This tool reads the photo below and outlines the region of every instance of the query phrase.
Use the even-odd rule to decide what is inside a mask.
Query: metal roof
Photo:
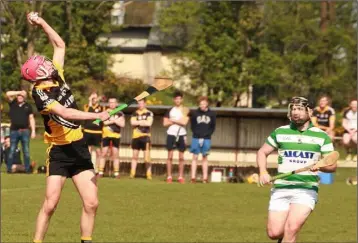
[[[271,118],[287,118],[287,109],[276,109],[254,108],[242,108],[220,107],[210,107],[211,110],[215,111],[218,117],[247,117],[264,118],[262,119]],[[160,115],[164,115],[166,111],[173,106],[157,105],[147,105],[147,108],[155,114]],[[137,109],[138,105],[132,105],[124,110],[123,113],[129,114],[133,112]],[[196,110],[198,107],[188,107],[192,110]],[[101,104],[104,105],[106,104]]]

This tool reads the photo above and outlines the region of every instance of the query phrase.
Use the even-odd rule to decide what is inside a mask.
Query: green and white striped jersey
[[[278,149],[278,174],[289,172],[313,164],[319,160],[322,154],[328,153],[334,150],[332,142],[329,136],[322,130],[315,127],[310,123],[309,128],[304,131],[299,131],[295,125],[292,122],[290,125],[282,126],[274,130],[266,140],[266,143],[275,148]],[[308,171],[292,175],[284,179],[279,179],[274,182],[274,188],[302,188],[314,190],[318,192],[319,178],[317,172]]]

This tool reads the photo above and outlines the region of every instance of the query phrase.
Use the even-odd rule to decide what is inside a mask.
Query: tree
[[[178,43],[181,49],[174,58],[175,70],[178,76],[189,76],[191,80],[190,89],[194,90],[207,86],[212,99],[217,100],[220,92],[224,93],[224,104],[228,102],[233,93],[239,93],[245,91],[250,84],[255,86],[254,92],[259,95],[256,102],[262,106],[284,106],[291,97],[296,95],[307,96],[315,101],[320,94],[327,94],[333,97],[334,105],[339,108],[345,105],[348,99],[355,94],[351,90],[356,88],[356,59],[357,51],[356,46],[355,29],[357,13],[354,9],[356,2],[319,3],[315,2],[266,2],[262,4],[257,4],[253,2],[217,2],[213,3],[185,2],[179,2],[162,9],[160,16],[160,27],[165,37],[171,36],[173,42]]]
[[[159,19],[160,28],[164,35],[164,39],[169,39],[173,42],[166,42],[167,45],[175,43],[182,48],[173,59],[175,66],[176,76],[180,77],[185,75],[190,77],[191,81],[190,86],[190,90],[201,90],[207,88],[209,97],[214,101],[222,99],[224,103],[231,101],[234,92],[239,94],[247,90],[250,80],[244,75],[243,68],[243,64],[246,58],[253,58],[256,54],[256,40],[260,33],[260,25],[262,17],[262,12],[257,4],[253,3],[233,2],[176,2],[167,7],[162,9]]]
[[[111,64],[110,55],[105,48],[107,42],[98,43],[97,39],[100,34],[107,33],[111,31],[110,20],[110,12],[113,2],[83,2],[77,1],[55,2],[47,2],[33,1],[32,3],[20,2],[10,2],[1,0],[1,5],[4,10],[5,23],[3,25],[2,32],[8,39],[6,45],[2,45],[2,51],[3,56],[1,66],[2,77],[5,81],[2,89],[17,89],[25,86],[21,81],[20,68],[26,59],[34,53],[40,53],[52,58],[53,49],[43,31],[35,27],[28,25],[26,21],[26,13],[32,10],[38,11],[41,16],[59,33],[66,43],[65,73],[66,81],[73,88],[75,95],[80,101],[85,93],[94,88],[99,82],[105,83],[113,77],[108,68]]]

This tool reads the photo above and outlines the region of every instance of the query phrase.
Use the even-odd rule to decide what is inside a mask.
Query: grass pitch
[[[93,236],[94,242],[270,242],[265,233],[265,226],[267,215],[267,209],[270,191],[268,187],[259,189],[256,185],[242,184],[175,184],[167,185],[162,178],[155,178],[152,182],[141,179],[132,180],[125,178],[118,180],[105,178],[99,181],[99,189],[100,204],[95,231]],[[314,212],[305,225],[299,238],[300,242],[354,242],[356,238],[356,187],[345,185],[345,179],[357,172],[352,169],[338,169],[333,185],[321,185],[318,203]],[[3,173],[1,179],[1,215],[1,242],[31,242],[35,225],[35,219],[43,199],[45,186],[45,175],[8,175]],[[81,201],[71,181],[67,180],[60,203],[52,219],[45,242],[79,242],[80,235],[79,226],[81,207]]]

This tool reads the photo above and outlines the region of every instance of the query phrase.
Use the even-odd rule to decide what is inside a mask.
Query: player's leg
[[[342,141],[344,146],[346,149],[347,156],[346,156],[345,160],[347,161],[351,161],[352,159],[351,142],[351,135],[347,132],[346,131],[343,135]]]
[[[130,178],[134,178],[136,173],[137,161],[138,163],[139,150],[135,149],[131,150],[133,151],[132,158],[131,169],[130,174]]]
[[[179,139],[178,145],[177,145],[179,152],[179,174],[178,181],[179,183],[183,183],[185,182],[184,179],[184,154],[186,147],[185,138],[186,140],[185,136],[180,136]]]
[[[113,164],[114,173],[114,177],[117,179],[121,178],[120,177],[119,173],[120,165],[119,151],[120,147],[120,140],[119,138],[117,139],[113,139],[112,151],[111,152]]]
[[[333,144],[335,136],[335,132],[336,131],[332,130],[327,133],[331,139]]]
[[[7,170],[8,173],[11,173],[12,171],[13,159],[14,161],[15,156],[15,152],[17,147],[20,140],[19,132],[14,130],[10,132],[10,149],[8,157]]]
[[[208,157],[211,147],[211,140],[209,139],[205,139],[203,145],[201,149],[201,152],[203,156],[202,162],[203,180],[204,183],[207,183],[208,181]]]
[[[55,211],[57,205],[59,201],[60,197],[66,178],[65,176],[55,175],[49,175],[46,180],[46,186],[45,199],[43,204],[38,215],[36,223],[36,227],[34,239],[34,242],[42,242],[44,238],[48,228],[51,217]]]
[[[168,152],[167,165],[167,183],[171,183],[172,181],[172,169],[173,153],[174,149],[173,151],[175,140],[175,136],[169,135],[167,135],[166,146]]]
[[[308,206],[300,204],[291,204],[290,207],[289,213],[286,221],[284,233],[283,242],[296,242],[298,233],[306,221],[312,210]]]
[[[195,183],[196,181],[196,176],[197,166],[198,154],[194,154],[193,152],[193,155],[191,167],[191,183]]]
[[[138,146],[138,138],[133,138],[132,141],[131,145],[132,149],[132,159],[131,163],[130,178],[135,178],[137,164],[138,162],[139,151]]]
[[[99,164],[100,162],[101,152],[101,148],[102,134],[94,134],[94,144],[93,148],[95,151],[95,160],[91,162],[93,162],[94,167],[96,174],[98,171]]]
[[[98,175],[99,177],[103,177],[104,175],[104,170],[106,158],[108,151],[109,147],[109,143],[110,143],[108,138],[103,138],[102,142],[102,146],[100,160],[98,167]]]
[[[356,162],[357,162],[357,132],[355,132],[352,136],[352,141],[354,144],[354,155],[352,160]]]
[[[90,243],[92,239],[92,235],[94,227],[96,213],[99,203],[98,198],[98,194],[97,181],[94,170],[85,170],[76,175],[73,176],[72,179],[79,193],[82,200],[83,204],[81,219],[80,225],[81,233],[81,241]]]
[[[100,144],[97,148],[96,146],[96,157],[95,168],[95,172],[98,173],[99,169],[100,160],[101,156],[101,149]]]
[[[314,208],[317,201],[318,196],[317,192],[313,190],[301,189],[292,189],[292,198],[290,201],[290,207],[288,217],[286,221],[284,235],[283,242],[296,242],[298,234],[310,214]]]
[[[30,137],[30,130],[26,129],[28,130],[21,131],[20,134],[20,138],[23,154],[23,158],[24,162],[25,170],[26,173],[30,173],[32,172],[30,168],[30,153],[29,149]]]
[[[191,167],[191,182],[194,183],[196,182],[196,176],[197,166],[198,154],[200,153],[200,149],[198,139],[196,138],[192,138],[192,142],[191,144],[190,151],[193,155]]]
[[[144,158],[146,166],[146,177],[148,180],[152,180],[152,164],[150,160],[150,148],[151,144],[150,141],[150,137],[144,137],[141,141],[141,149],[143,150]]]
[[[270,239],[274,240],[278,240],[280,241],[283,237],[284,233],[284,229],[288,214],[289,210],[289,191],[285,189],[271,189],[271,196],[269,204],[269,209],[267,225],[267,234]]]

